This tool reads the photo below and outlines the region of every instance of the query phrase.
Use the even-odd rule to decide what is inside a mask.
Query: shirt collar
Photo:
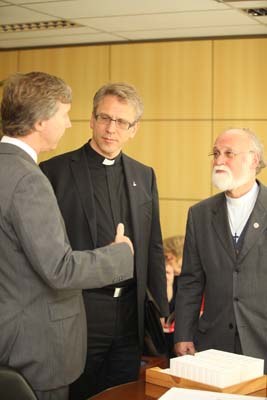
[[[251,189],[246,193],[242,196],[238,198],[234,198],[230,197],[225,194],[227,200],[227,204],[234,206],[238,206],[242,204],[248,204],[252,202],[255,202],[257,198],[259,190],[259,185],[258,187],[257,181],[255,181]]]
[[[36,164],[38,159],[37,154],[33,148],[23,141],[17,138],[12,137],[4,135],[1,139],[1,140],[2,143],[6,143],[14,145],[20,148],[26,152],[35,162]]]
[[[120,152],[117,157],[113,158],[115,159],[110,159],[106,158],[93,149],[90,144],[90,140],[87,147],[86,145],[87,153],[89,155],[89,159],[92,159],[93,163],[99,165],[108,166],[106,167],[116,165],[121,163],[121,161],[122,153]]]

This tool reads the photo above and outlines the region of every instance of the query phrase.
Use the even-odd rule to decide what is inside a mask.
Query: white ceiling
[[[231,0],[83,0],[0,0],[0,25],[33,23],[45,21],[68,20],[82,26],[69,28],[17,31],[7,31],[0,30],[0,49],[4,49],[77,44],[127,42],[131,41],[202,37],[211,37],[253,35],[267,35],[267,16],[253,17],[246,14],[241,8],[256,8],[267,7],[267,1],[247,0],[239,1]]]

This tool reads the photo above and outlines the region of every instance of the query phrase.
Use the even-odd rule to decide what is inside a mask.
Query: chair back
[[[23,375],[16,370],[10,367],[4,366],[0,366],[0,400],[38,400],[33,390],[30,385],[27,381],[23,376]]]

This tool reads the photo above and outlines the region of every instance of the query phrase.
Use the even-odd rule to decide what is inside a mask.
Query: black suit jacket
[[[176,299],[176,325],[175,342],[184,341],[194,341],[198,351],[212,348],[231,352],[235,352],[235,328],[237,327],[244,355],[267,359],[267,292],[266,288],[267,272],[267,188],[258,182],[259,186],[259,193],[254,207],[248,221],[243,243],[238,256],[236,255],[227,215],[226,197],[222,192],[189,208],[182,271],[178,281],[178,287]],[[199,313],[202,295],[205,290],[205,301],[204,312],[199,319]]]
[[[160,307],[162,316],[168,315],[168,305],[166,293],[166,285],[165,266],[159,217],[158,195],[155,175],[153,169],[142,164],[123,154],[122,158],[129,198],[133,230],[133,242],[135,253],[135,262],[137,286],[138,312],[138,322],[140,342],[143,343],[144,329],[144,305],[146,286],[150,289]],[[79,149],[53,158],[40,164],[41,168],[49,179],[54,189],[66,226],[71,245],[75,250],[92,249],[96,248],[96,216],[93,189],[89,167],[86,159],[87,154],[85,149],[88,143]]]

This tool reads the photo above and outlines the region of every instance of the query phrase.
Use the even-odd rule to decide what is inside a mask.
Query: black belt
[[[104,294],[114,298],[117,298],[122,296],[136,289],[136,285],[127,285],[129,286],[119,287],[103,287],[105,288],[87,290],[87,292],[92,293]]]

